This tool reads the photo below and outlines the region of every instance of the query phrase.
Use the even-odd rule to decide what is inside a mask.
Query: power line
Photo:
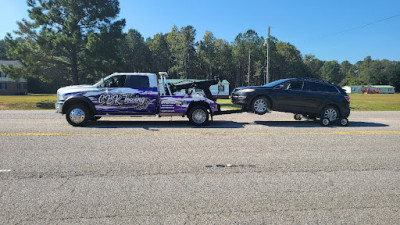
[[[383,19],[378,20],[362,25],[355,27],[339,32],[336,33],[331,35],[332,36],[340,35],[341,34],[356,30],[365,28],[365,27],[382,22],[388,20],[395,18],[400,16],[400,14],[396,14],[398,15],[394,15]]]

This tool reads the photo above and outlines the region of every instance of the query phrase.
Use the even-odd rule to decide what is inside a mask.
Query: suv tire
[[[337,108],[333,106],[328,106],[324,108],[323,108],[320,113],[321,125],[324,126],[328,126],[329,124],[330,123],[335,121],[339,118],[340,118],[339,112]]]
[[[85,126],[87,123],[90,117],[90,114],[88,109],[83,105],[81,104],[77,104],[79,105],[74,105],[68,108],[67,112],[66,113],[66,118],[69,124],[70,124],[73,126]]]
[[[268,99],[266,97],[262,96],[257,96],[252,102],[250,107],[253,112],[259,115],[262,115],[268,112],[270,112],[270,103]]]

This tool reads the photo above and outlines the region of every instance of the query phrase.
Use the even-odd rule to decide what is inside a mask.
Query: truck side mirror
[[[104,88],[105,86],[104,78],[102,78],[102,85],[101,83],[100,87]]]

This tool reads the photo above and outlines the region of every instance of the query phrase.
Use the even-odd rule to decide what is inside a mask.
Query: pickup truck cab
[[[147,115],[170,116],[187,116],[192,123],[198,126],[206,124],[211,116],[220,109],[219,105],[213,100],[203,95],[197,94],[191,89],[197,88],[195,83],[185,87],[185,94],[175,94],[176,90],[182,90],[175,86],[168,84],[166,73],[160,73],[161,80],[160,85],[157,75],[152,73],[113,73],[97,83],[93,85],[81,85],[64,87],[57,90],[57,102],[55,106],[58,113],[66,114],[66,120],[73,126],[85,126],[88,121],[94,121],[103,116],[143,116]],[[217,84],[214,81],[209,84]]]

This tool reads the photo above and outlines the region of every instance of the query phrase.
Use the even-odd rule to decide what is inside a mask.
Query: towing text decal
[[[153,102],[150,98],[146,97],[141,97],[138,95],[122,95],[118,94],[114,95],[109,94],[100,95],[98,99],[98,103],[102,105],[124,105],[128,104],[135,108],[139,110],[143,109],[147,109],[148,106]]]

